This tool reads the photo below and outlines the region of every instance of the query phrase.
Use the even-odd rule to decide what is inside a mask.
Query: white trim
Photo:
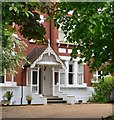
[[[74,61],[74,85],[78,84],[77,83],[77,63],[78,62]]]
[[[60,71],[58,71],[58,80],[59,90],[58,93],[60,90]]]
[[[31,84],[30,82],[31,86],[31,94],[32,92],[32,77],[33,79],[32,68],[31,71]]]
[[[13,83],[14,81],[14,75],[12,73],[11,80]]]
[[[69,54],[72,53],[72,49],[68,49],[68,52]]]
[[[38,65],[37,76],[37,92],[39,95],[39,71],[40,67]]]
[[[68,74],[69,70],[68,72],[69,68],[69,61],[65,61],[65,64],[67,68],[65,71],[65,84],[67,87],[68,83]]]
[[[52,94],[54,97],[54,90],[55,92],[54,88],[55,82],[54,77],[55,79],[55,73],[54,75],[55,71],[54,73],[54,67],[52,67]]]
[[[26,86],[28,86],[28,68],[26,68]]]
[[[60,48],[58,49],[59,53],[66,53],[66,49],[64,48]]]
[[[60,65],[60,64],[56,62],[46,61],[39,61],[41,62],[37,62],[37,64],[42,65]]]

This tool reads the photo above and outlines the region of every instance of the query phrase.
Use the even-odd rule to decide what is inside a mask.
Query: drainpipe
[[[50,45],[52,48],[52,16],[50,19]]]
[[[23,99],[23,76],[24,68],[22,66],[22,79],[21,92],[21,106],[23,102],[22,103]]]

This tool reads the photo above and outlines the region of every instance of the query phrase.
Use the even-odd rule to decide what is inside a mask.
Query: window
[[[34,93],[38,92],[38,82],[37,77],[38,79],[37,75],[37,71],[32,71],[32,92]]]
[[[55,85],[57,85],[58,81],[58,72],[55,72],[55,80],[54,78],[55,82]]]
[[[66,40],[66,38],[64,32],[60,29],[62,28],[59,28],[58,33],[58,37],[59,41],[65,42]]]
[[[69,84],[73,84],[73,80],[74,82],[73,77],[73,73],[74,75],[73,68],[73,63],[69,63],[69,75],[68,80]]]
[[[93,80],[95,80],[102,79],[102,75],[101,77],[102,71],[97,71],[95,72],[94,72],[93,76]]]
[[[78,70],[77,75],[77,83],[80,85],[84,84],[83,83],[83,64],[81,63],[82,64],[78,64],[77,72]]]
[[[0,76],[0,83],[4,83],[4,76]]]

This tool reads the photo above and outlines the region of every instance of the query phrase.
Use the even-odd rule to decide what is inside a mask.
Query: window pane
[[[73,84],[73,74],[71,73],[69,73],[69,84]]]
[[[98,71],[98,78],[101,79],[102,78],[101,75],[101,71]]]
[[[82,74],[78,74],[78,84],[81,85],[82,83]]]
[[[55,72],[55,85],[57,85],[58,81],[58,72]]]
[[[4,83],[4,76],[0,76],[0,83]]]
[[[71,64],[69,64],[69,72],[73,72],[73,65]]]
[[[33,71],[33,84],[37,84],[37,71]]]
[[[83,64],[78,64],[78,72],[83,72]]]
[[[65,73],[60,73],[60,84],[65,84]]]

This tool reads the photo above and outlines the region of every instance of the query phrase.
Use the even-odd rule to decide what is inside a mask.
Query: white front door
[[[45,66],[43,72],[43,95],[46,96],[52,96],[52,86],[53,88],[52,83],[53,83],[52,80],[52,71],[51,67],[47,66]]]

